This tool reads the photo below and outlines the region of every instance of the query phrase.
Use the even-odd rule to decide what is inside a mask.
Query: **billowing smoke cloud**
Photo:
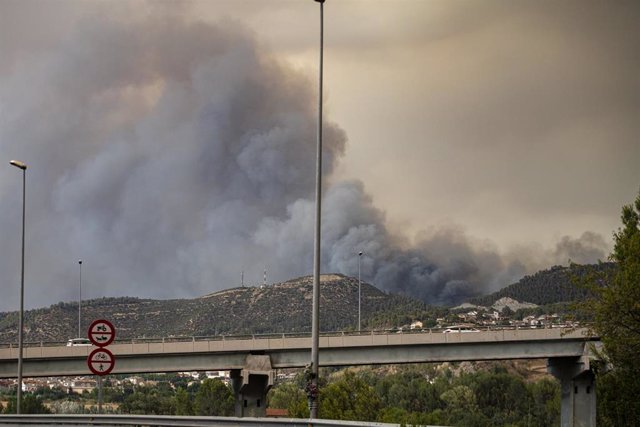
[[[585,232],[579,239],[573,239],[568,236],[563,236],[561,240],[557,243],[554,255],[555,259],[558,260],[580,264],[592,263],[594,259],[601,260],[605,260],[606,256],[605,249],[608,246],[601,235],[591,232]]]
[[[40,50],[3,47],[10,55],[0,69],[0,159],[20,159],[27,163],[27,305],[33,307],[77,298],[77,259],[83,258],[83,296],[193,297],[240,284],[240,271],[245,271],[246,283],[259,282],[266,266],[270,282],[312,273],[316,105],[313,81],[269,57],[248,32],[235,23],[205,24],[154,11],[140,17],[87,15],[56,44]],[[357,274],[358,251],[362,251],[362,278],[388,291],[401,292],[433,303],[450,303],[497,288],[540,266],[511,254],[501,254],[491,243],[475,241],[456,228],[427,230],[413,244],[389,233],[383,215],[358,181],[326,183],[323,211],[323,271]],[[0,310],[15,310],[19,278],[21,194],[21,175],[7,165],[0,169],[0,235],[2,243],[0,279],[7,296],[0,304]],[[554,254],[545,253],[546,261],[590,262],[602,257],[606,245],[600,236],[586,234],[576,241],[564,237]],[[345,148],[347,136],[335,123],[325,122],[324,175],[330,177]]]

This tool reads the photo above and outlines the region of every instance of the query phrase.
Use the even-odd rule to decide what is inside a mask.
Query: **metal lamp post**
[[[81,337],[81,312],[82,290],[82,260],[78,260],[79,268],[79,297],[78,318],[78,333],[77,338]]]
[[[323,81],[323,10],[324,0],[313,0],[320,3],[320,39],[319,62],[318,118],[317,148],[316,165],[316,202],[315,223],[314,246],[314,273],[312,307],[312,338],[311,361],[311,375],[308,396],[309,400],[310,418],[317,418],[318,410],[318,381],[319,349],[319,286],[321,247],[321,215],[322,171],[322,103]]]
[[[22,224],[22,250],[21,273],[20,304],[19,319],[18,344],[19,348],[18,359],[18,383],[17,390],[16,411],[17,415],[21,413],[22,387],[23,357],[23,334],[24,304],[24,282],[25,260],[25,221],[26,199],[26,172],[27,166],[25,163],[15,160],[11,160],[10,164],[22,170],[23,172],[23,201]]]
[[[358,332],[362,331],[361,330],[361,258],[363,254],[362,250],[358,254]]]

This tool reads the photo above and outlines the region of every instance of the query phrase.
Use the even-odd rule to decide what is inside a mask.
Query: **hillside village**
[[[544,314],[523,314],[523,311],[534,311],[539,305],[528,303],[522,303],[508,297],[503,297],[495,302],[490,308],[466,303],[460,306],[452,308],[450,314],[445,317],[438,317],[435,321],[435,328],[444,330],[461,324],[483,329],[496,328],[548,328],[571,327],[577,326],[578,322],[568,316],[556,313]],[[397,331],[407,331],[424,329],[428,323],[420,320],[416,320],[411,323],[397,327]]]
[[[76,376],[74,377],[57,377],[27,378],[23,380],[23,392],[34,392],[40,389],[46,388],[51,390],[56,389],[62,390],[65,394],[77,394],[81,395],[92,392],[99,386],[95,376]],[[230,383],[229,371],[206,371],[204,372],[180,372],[175,374],[178,378],[182,378],[181,384],[188,386],[195,383],[199,383],[206,379],[219,379],[227,385],[231,384]],[[157,385],[159,381],[156,379],[151,379],[147,376],[135,375],[121,377],[113,376],[108,377],[109,385],[114,388],[122,390],[128,387],[140,386],[141,387],[152,387]],[[17,384],[17,379],[0,379],[0,389],[7,389],[14,390]],[[168,375],[157,374],[153,377],[160,377]]]
[[[452,323],[449,318],[437,318],[435,328],[425,328],[425,323],[417,319],[411,323],[393,329],[399,332],[414,331],[418,331],[426,329],[442,330],[446,330],[460,326],[470,326],[477,327],[481,329],[525,328],[568,328],[578,326],[579,322],[568,320],[563,320],[563,317],[556,313],[552,314],[545,314],[537,316],[533,315],[526,316],[519,320],[515,320],[496,311],[486,311],[476,309],[455,315],[459,322]]]

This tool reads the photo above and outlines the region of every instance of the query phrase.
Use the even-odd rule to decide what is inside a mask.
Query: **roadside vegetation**
[[[640,426],[640,366],[637,359],[640,354],[640,192],[633,204],[623,206],[621,217],[622,226],[613,234],[615,246],[609,260],[618,265],[612,278],[595,269],[587,276],[579,281],[593,297],[577,305],[577,312],[590,317],[593,332],[600,336],[604,347],[600,356],[602,361],[596,368],[596,377],[598,406],[597,412],[599,426]]]
[[[410,424],[463,425],[474,426],[553,426],[559,424],[559,387],[556,381],[544,375],[531,376],[531,370],[515,368],[519,365],[505,362],[486,364],[479,363],[406,365],[386,367],[367,367],[355,369],[321,369],[320,417],[330,419],[371,421]],[[195,379],[172,375],[144,375],[145,385],[134,385],[125,381],[116,386],[114,379],[105,381],[103,392],[103,413],[166,415],[202,415],[231,416],[234,411],[234,401],[231,388],[219,379]],[[97,390],[79,395],[60,389],[43,388],[24,395],[24,413],[97,413]],[[300,372],[295,377],[279,382],[268,394],[268,408],[287,409],[289,417],[308,417],[307,397],[304,391],[304,374]],[[15,413],[15,397],[6,388],[4,398],[8,403],[5,413]]]
[[[560,392],[558,383],[549,377],[531,379],[505,369],[512,364],[493,363],[480,369],[483,364],[463,363],[454,365],[447,364],[435,365],[431,364],[396,366],[391,369],[369,368],[340,370],[323,376],[323,385],[320,390],[320,417],[330,419],[371,421],[417,425],[511,426],[554,426],[560,423]],[[293,382],[280,384],[270,392],[269,405],[288,409],[290,415],[297,417],[308,417],[306,397],[302,389],[301,377]]]

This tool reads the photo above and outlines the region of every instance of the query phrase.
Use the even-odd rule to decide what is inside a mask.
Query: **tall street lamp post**
[[[307,385],[308,389],[308,394],[310,414],[310,418],[315,419],[318,413],[318,384],[319,346],[319,291],[321,231],[321,212],[322,156],[322,103],[323,81],[323,10],[324,0],[313,0],[320,3],[320,35],[319,68],[318,111],[317,155],[316,156],[316,203],[314,243],[314,273],[312,307],[312,338],[311,361],[311,373],[310,384]]]
[[[362,250],[358,254],[358,332],[362,331],[361,330],[361,258],[363,254]]]
[[[77,338],[81,337],[81,312],[82,290],[82,260],[78,260],[79,268],[79,297],[78,318],[78,333]]]
[[[18,379],[17,390],[16,411],[17,415],[21,413],[22,388],[23,356],[23,333],[24,303],[24,282],[25,260],[25,221],[26,199],[26,172],[27,166],[25,163],[15,160],[11,160],[10,164],[22,170],[23,172],[23,192],[22,227],[22,250],[21,273],[20,304],[19,319],[18,344],[19,348],[18,359]]]

